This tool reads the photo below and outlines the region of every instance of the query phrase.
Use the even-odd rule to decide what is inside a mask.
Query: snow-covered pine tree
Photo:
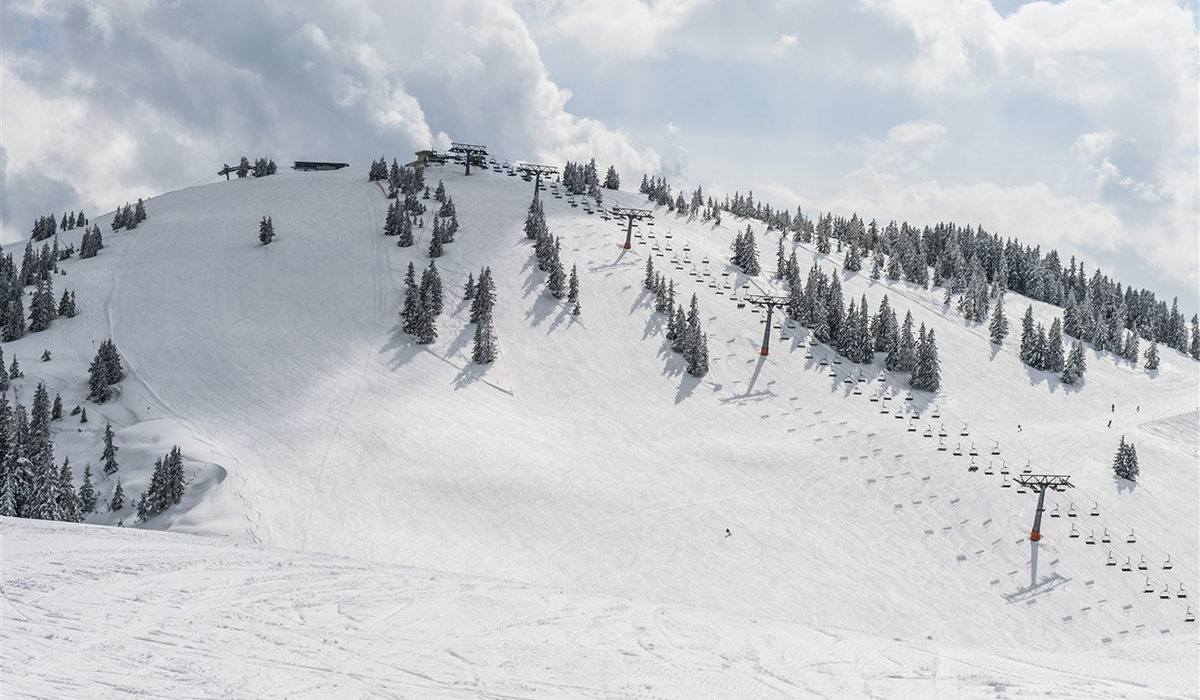
[[[551,257],[549,263],[547,286],[548,290],[553,298],[558,299],[562,299],[565,293],[566,279],[566,275],[561,260],[561,237],[556,237],[551,252]]]
[[[913,388],[924,391],[935,392],[940,388],[940,365],[936,345],[935,334],[932,328],[926,332],[922,323],[916,362],[916,366],[910,379],[910,384]]]
[[[754,234],[748,224],[746,233],[743,237],[743,251],[741,267],[746,275],[751,276],[757,276],[761,270]]]
[[[1156,341],[1152,341],[1150,345],[1145,352],[1144,357],[1144,366],[1146,370],[1153,371],[1157,370],[1159,366],[1159,356],[1158,345]]]
[[[9,298],[7,306],[6,322],[2,339],[5,343],[14,341],[24,336],[26,329],[23,305],[23,295],[20,287],[14,287]]]
[[[261,243],[265,246],[272,242],[274,235],[273,224],[270,217],[263,216],[260,222],[260,228],[258,236]]]
[[[73,478],[69,463],[69,458],[65,458],[58,476],[58,488],[56,496],[56,502],[58,513],[58,519],[67,522],[82,522],[81,504],[73,485]]]
[[[109,512],[117,512],[121,510],[125,507],[125,499],[123,487],[119,477],[116,482],[112,496],[109,502]]]
[[[579,296],[579,282],[577,270],[577,266],[573,264],[570,274],[568,285],[568,301],[573,303],[578,302]]]
[[[397,242],[397,247],[409,247],[414,244],[413,227],[412,221],[408,214],[402,213],[399,217],[398,221]]]
[[[643,279],[643,285],[646,290],[653,290],[655,282],[655,272],[652,258],[648,257],[646,258],[645,275]]]
[[[1022,331],[1019,356],[1022,362],[1027,365],[1035,365],[1034,353],[1036,345],[1036,339],[1032,305],[1029,305],[1022,319]]]
[[[1136,450],[1132,443],[1126,441],[1122,434],[1120,441],[1114,460],[1113,467],[1114,474],[1118,478],[1126,479],[1132,482],[1136,482],[1139,472],[1138,459],[1137,461]]]
[[[911,373],[915,370],[917,358],[916,343],[914,336],[914,323],[911,312],[907,312],[899,334],[899,339],[893,351],[889,353],[885,361],[885,368],[890,371]]]
[[[492,318],[490,314],[483,317],[476,326],[472,356],[473,363],[481,364],[491,364],[495,360],[497,353],[497,345]]]
[[[862,270],[862,262],[861,255],[856,242],[852,242],[850,246],[846,250],[843,261],[843,269],[852,272],[856,272]]]
[[[1047,334],[1046,347],[1043,359],[1044,370],[1060,374],[1064,368],[1065,362],[1064,349],[1060,319],[1056,317],[1053,322]]]
[[[830,280],[825,301],[827,324],[831,339],[840,337],[842,323],[844,316],[844,310],[843,295],[839,275],[835,272],[829,276]]]
[[[394,236],[399,234],[400,228],[400,218],[401,214],[400,209],[399,202],[394,200],[388,205],[383,232],[385,236]]]
[[[480,273],[476,287],[476,293],[471,305],[470,322],[477,323],[483,318],[491,316],[495,301],[495,286],[492,280],[490,267],[485,267]]]
[[[417,309],[420,303],[420,292],[416,283],[414,263],[410,262],[405,275],[405,300],[400,315],[402,319],[402,332],[412,334],[417,315]]]
[[[433,227],[430,239],[428,254],[431,259],[435,259],[441,256],[444,252],[443,241],[443,236],[439,220],[436,216],[433,220]]]
[[[430,311],[435,317],[441,314],[444,307],[443,287],[440,275],[435,263],[432,259],[429,266],[423,271],[420,287],[421,299],[428,299],[430,306]]]
[[[418,344],[426,345],[434,342],[437,337],[436,316],[433,312],[433,301],[430,297],[427,289],[418,292],[420,301],[417,306],[413,328],[414,341]]]
[[[618,190],[620,186],[620,179],[615,167],[610,165],[607,170],[603,184],[603,188],[611,190]]]
[[[101,457],[103,470],[104,474],[110,476],[118,471],[119,466],[116,460],[116,455],[120,448],[114,445],[114,434],[112,429],[111,422],[107,422],[105,427],[104,446]]]
[[[97,501],[97,494],[93,483],[90,463],[86,463],[83,477],[83,482],[80,487],[78,493],[81,514],[86,515],[95,512]]]
[[[473,299],[476,291],[473,273],[469,273],[468,278],[465,284],[463,294],[463,301],[469,301]]]
[[[446,203],[446,191],[443,182],[439,179],[437,186],[434,192],[433,198],[440,203]]]
[[[784,244],[785,235],[779,238],[777,248],[777,263],[775,275],[775,279],[785,279],[787,274],[787,258],[785,257]]]
[[[1071,349],[1065,362],[1061,377],[1061,381],[1066,384],[1071,385],[1077,384],[1083,378],[1086,368],[1083,344],[1081,340],[1074,340],[1071,345]]]
[[[94,358],[89,369],[89,393],[88,397],[97,403],[105,403],[111,396],[111,391],[109,385],[107,369],[99,353]]]
[[[1009,324],[1008,319],[1004,311],[1005,302],[1003,292],[1001,292],[996,301],[991,320],[989,324],[989,332],[991,340],[994,344],[1000,345],[1009,332]]]
[[[140,223],[145,221],[148,217],[143,200],[139,198],[136,204],[133,217],[133,221],[135,226]]]

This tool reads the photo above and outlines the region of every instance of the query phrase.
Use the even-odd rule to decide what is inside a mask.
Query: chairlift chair
[[[1059,512],[1059,506],[1056,502],[1054,509],[1050,514],[1050,517],[1057,518],[1061,517],[1061,514]]]
[[[1024,474],[1028,474],[1032,472],[1031,467],[1030,461],[1028,458],[1025,467],[1024,465],[1023,472]]]
[[[1098,506],[1098,502],[1095,502],[1093,508],[1090,512],[1090,517],[1098,517],[1100,514]]]
[[[1196,620],[1194,613],[1191,610],[1189,605],[1186,611],[1184,619],[1184,622],[1189,623],[1194,623]]]
[[[952,453],[954,457],[955,456],[962,456],[963,453],[961,447],[961,443],[956,443],[956,446]]]
[[[938,446],[937,449],[939,451],[945,451],[947,450],[947,446],[944,442],[939,440]]]
[[[1132,572],[1132,565],[1131,561],[1128,557],[1127,560],[1121,567],[1122,572]]]
[[[890,411],[886,404],[882,404],[884,405],[881,405],[880,413],[883,414],[888,414]]]
[[[964,423],[962,428],[960,432],[960,436],[969,436],[969,432],[966,424]]]
[[[968,466],[968,472],[975,472],[979,470],[979,466],[974,461],[973,457]]]
[[[1162,599],[1170,599],[1170,594],[1169,587],[1165,585],[1160,593],[1159,598]]]
[[[994,469],[991,460],[989,460],[986,466],[984,471],[985,475],[994,475]]]
[[[1173,568],[1173,567],[1169,553],[1166,560],[1162,566],[1162,569],[1169,570]]]
[[[880,374],[877,379],[877,382],[882,383],[886,381],[886,377],[882,374]]]
[[[1096,545],[1096,539],[1094,535],[1094,529],[1085,540],[1085,544],[1090,545]]]
[[[1080,534],[1072,523],[1071,529],[1068,536],[1070,538],[1079,538]]]
[[[1141,556],[1137,567],[1139,571],[1144,571],[1148,570],[1148,565],[1146,561],[1144,556]]]
[[[973,441],[969,450],[969,455],[973,457],[978,455],[978,452],[974,445]]]
[[[1106,566],[1116,567],[1117,563],[1112,551],[1110,550],[1108,554],[1108,558],[1106,562]]]
[[[1005,476],[1001,485],[1001,488],[1011,488],[1011,483],[1008,481],[1007,476]]]
[[[1183,583],[1181,582],[1178,590],[1176,594],[1176,598],[1186,598],[1187,596]]]
[[[1000,455],[1000,450],[998,442],[996,442],[991,452],[992,455],[996,456]]]
[[[1102,536],[1101,541],[1106,544],[1111,542],[1111,537],[1105,527]]]
[[[1149,578],[1147,578],[1143,592],[1149,594],[1154,592],[1154,587]]]
[[[917,428],[914,422],[914,418],[910,418],[907,428],[907,432],[916,432]]]
[[[853,390],[852,393],[855,395],[860,395],[862,394],[862,390],[856,386]]]
[[[838,365],[842,364],[842,360],[838,357],[835,356],[834,360],[833,361],[834,364]]]
[[[1028,493],[1026,486],[1022,483],[1018,482],[1018,488],[1017,493],[1020,494],[1024,494]]]
[[[939,437],[948,437],[945,427],[943,423],[940,428],[938,433]]]
[[[923,434],[925,438],[931,438],[933,435],[932,429],[927,424],[927,427]]]
[[[1130,534],[1127,539],[1127,543],[1130,544],[1136,543],[1136,539],[1134,531],[1133,532],[1132,528]]]
[[[900,420],[902,420],[904,417],[903,413],[903,409],[897,409],[896,413],[894,415],[895,419]]]
[[[935,405],[931,417],[936,419],[941,417],[940,416],[940,411],[939,407]]]
[[[1068,517],[1074,518],[1078,515],[1074,508],[1073,501],[1069,505],[1069,509],[1067,513]]]

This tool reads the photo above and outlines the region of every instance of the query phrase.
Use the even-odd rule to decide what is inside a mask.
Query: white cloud
[[[549,35],[561,40],[569,41],[594,54],[616,56],[624,58],[641,58],[656,55],[669,43],[672,33],[679,29],[700,6],[706,4],[707,0],[658,0],[654,2],[643,0],[559,0],[540,4],[536,13],[541,20],[539,29]]]
[[[228,0],[189,4],[136,0],[98,4],[80,0],[49,3],[12,1],[3,4],[2,107],[5,188],[2,229],[5,242],[24,235],[35,214],[85,206],[91,214],[135,197],[194,182],[241,155],[332,158],[363,162],[382,153],[398,156],[452,139],[483,142],[500,155],[551,160],[592,158],[630,172],[657,171],[661,159],[651,150],[636,147],[627,134],[569,110],[570,93],[552,82],[522,18],[505,1],[473,0],[449,3],[402,3],[350,0],[332,5],[314,0],[280,0],[251,4]],[[43,195],[16,202],[16,190]]]

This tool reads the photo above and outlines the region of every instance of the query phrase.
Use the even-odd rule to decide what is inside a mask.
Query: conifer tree
[[[111,423],[106,423],[104,439],[104,448],[101,456],[104,474],[110,476],[118,471],[119,467],[115,457],[120,448],[114,445],[114,434],[112,428]]]
[[[579,296],[579,283],[577,270],[577,266],[573,264],[569,279],[568,290],[568,301],[573,303],[578,302]]]
[[[407,214],[403,214],[398,218],[397,247],[409,247],[414,244],[413,227],[412,220]]]
[[[443,288],[440,275],[433,260],[431,260],[429,265],[423,273],[420,285],[420,295],[423,300],[427,300],[430,313],[434,318],[442,313],[444,303]]]
[[[80,507],[81,515],[86,515],[95,512],[97,500],[97,494],[93,484],[90,463],[85,465],[83,481],[79,489],[78,496]]]
[[[1120,441],[1114,460],[1113,466],[1113,470],[1116,477],[1128,480],[1135,483],[1140,472],[1135,448],[1132,443],[1126,441],[1122,434]]]
[[[433,300],[428,289],[419,292],[419,298],[413,330],[414,339],[417,344],[427,345],[433,343],[437,339],[436,316],[433,312]]]
[[[473,273],[469,273],[468,278],[464,287],[463,297],[464,301],[469,301],[473,299],[476,293]]]
[[[1144,366],[1146,370],[1153,371],[1157,370],[1159,366],[1159,355],[1158,346],[1156,341],[1152,341],[1150,345],[1145,352],[1144,357]]]
[[[435,259],[441,256],[444,251],[443,242],[443,238],[437,218],[434,218],[434,223],[433,230],[430,237],[430,245],[428,250],[428,254],[431,259]]]
[[[395,200],[389,204],[385,218],[384,231],[384,236],[394,236],[399,234],[400,230],[400,209],[399,202]]]
[[[495,360],[497,353],[497,347],[493,321],[490,314],[483,317],[476,325],[472,358],[473,362],[480,364],[490,364]]]
[[[420,304],[420,292],[415,279],[415,269],[414,264],[410,262],[407,269],[405,279],[405,301],[400,315],[403,320],[402,325],[402,332],[413,334],[418,312],[418,308]]]
[[[265,216],[260,220],[259,240],[264,246],[272,242],[275,235],[271,218]]]
[[[1044,370],[1057,373],[1061,373],[1065,365],[1064,350],[1060,319],[1055,318],[1048,332],[1046,342],[1046,348],[1043,359]]]
[[[914,389],[933,392],[940,388],[940,363],[938,357],[934,329],[929,329],[927,333],[922,323],[915,367],[909,383]]]
[[[1073,385],[1082,380],[1086,367],[1083,344],[1081,340],[1075,340],[1071,345],[1071,350],[1065,362],[1061,377],[1062,382],[1069,385]]]
[[[1008,319],[1004,311],[1004,296],[1002,292],[997,298],[992,315],[992,319],[989,325],[989,330],[991,341],[995,344],[1000,345],[1009,332],[1009,324]]]
[[[68,522],[82,522],[81,504],[73,485],[73,478],[69,463],[69,458],[65,458],[58,476],[58,491],[56,495],[57,501],[58,519]]]
[[[8,374],[11,379],[21,378],[23,374],[20,368],[18,360],[15,353],[8,369]]]
[[[485,267],[480,273],[476,287],[476,293],[471,305],[470,322],[477,323],[483,318],[491,316],[495,300],[495,285],[492,279],[490,267]]]
[[[914,323],[911,312],[906,312],[905,320],[899,333],[899,339],[893,351],[889,353],[885,361],[885,368],[890,371],[901,372],[911,372],[915,370],[916,364],[916,344],[913,333],[913,327]]]
[[[19,287],[14,286],[8,301],[5,326],[3,335],[1,339],[5,342],[14,341],[24,336],[26,329],[23,305],[23,294]]]
[[[116,482],[112,496],[109,503],[109,512],[117,512],[121,510],[125,507],[125,502],[124,491],[119,477]]]
[[[645,269],[645,275],[643,279],[643,285],[646,290],[654,290],[655,272],[652,258],[647,257]]]
[[[1029,305],[1022,319],[1022,331],[1020,347],[1020,358],[1023,363],[1027,365],[1035,365],[1035,359],[1034,354],[1036,347],[1036,339],[1032,305]]]
[[[581,313],[581,304],[577,299],[572,309],[572,315],[578,317]]]
[[[86,408],[82,408],[81,411],[80,423],[83,424],[88,422],[88,418]]]
[[[784,253],[784,240],[785,236],[781,236],[778,241],[777,250],[777,264],[775,276],[776,279],[785,279],[787,272],[787,260]]]
[[[12,473],[8,471],[4,471],[0,477],[0,516],[13,517],[17,517],[18,513],[15,494],[16,486]]]

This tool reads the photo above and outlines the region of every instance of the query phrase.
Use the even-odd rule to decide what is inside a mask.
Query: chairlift
[[[1169,554],[1166,560],[1162,566],[1162,569],[1169,570],[1173,568],[1173,564],[1172,564],[1170,555]]]
[[[864,375],[860,372],[858,378],[858,382],[861,383],[865,383],[868,381],[867,380]]]
[[[1024,474],[1028,474],[1032,472],[1031,467],[1030,461],[1028,458],[1025,467],[1024,465],[1023,472]]]
[[[1154,592],[1154,587],[1149,578],[1147,578],[1143,592],[1149,594]]]
[[[1130,544],[1136,543],[1136,539],[1134,531],[1133,532],[1132,528],[1130,534],[1127,539],[1127,543]]]
[[[812,355],[811,351],[806,351],[804,358],[809,360],[813,359],[813,355]],[[744,305],[740,304],[739,303],[739,307]]]
[[[986,467],[984,471],[985,475],[994,475],[994,469],[991,461],[989,460]]]
[[[966,424],[964,423],[962,428],[960,432],[960,436],[969,436],[969,432]]]
[[[888,394],[885,393],[883,397],[884,401],[891,401],[893,397],[889,394]]]
[[[1111,542],[1111,537],[1105,527],[1102,536],[1101,541],[1106,544]]]
[[[1128,557],[1127,560],[1121,567],[1122,572],[1132,572],[1132,565],[1131,561]]]
[[[1148,570],[1148,565],[1146,561],[1144,556],[1141,556],[1137,567],[1139,571],[1144,571]]]
[[[882,405],[880,411],[881,414],[888,414],[890,411],[887,406],[888,405]]]
[[[855,386],[852,393],[855,395],[860,395],[862,394],[862,390],[860,388],[856,387]]]
[[[994,457],[1000,455],[1000,450],[998,442],[997,441],[992,449],[991,453]]]
[[[838,357],[835,356],[833,362],[836,366],[842,364],[842,360]]]
[[[974,445],[973,441],[972,443],[968,454],[973,457],[978,455],[978,452]]]
[[[968,465],[968,472],[975,472],[979,470],[979,466],[976,464],[973,458]]]
[[[1090,512],[1090,517],[1099,517],[1100,513],[1098,506],[1098,502],[1095,502],[1093,508]]]
[[[1176,598],[1186,598],[1187,596],[1183,583],[1181,582],[1178,590],[1176,594]]]
[[[938,433],[939,437],[948,437],[945,427],[943,423],[940,428]]]
[[[1070,538],[1079,538],[1080,534],[1073,524],[1068,536]]]
[[[908,432],[916,432],[917,428],[912,419],[910,417],[907,429]]]
[[[1185,612],[1184,622],[1189,623],[1194,623],[1196,620],[1194,613],[1191,610],[1190,605]]]
[[[1011,484],[1008,480],[1006,475],[1001,485],[1001,488],[1011,488]]]
[[[852,384],[854,380],[850,377],[848,376],[844,378],[843,383],[846,384]]]
[[[1160,593],[1159,598],[1162,599],[1170,599],[1170,591],[1168,586],[1164,585],[1164,587]]]
[[[932,417],[936,419],[941,417],[940,416],[940,411],[939,407],[935,405],[933,410]]]
[[[886,381],[885,375],[881,374],[877,377],[877,382],[882,383]]]
[[[962,456],[963,453],[961,447],[961,443],[956,443],[956,446],[952,453],[954,457],[955,456]]]
[[[1028,492],[1024,483],[1018,482],[1018,489],[1017,493],[1020,494],[1024,494],[1028,493]]]
[[[736,307],[740,309],[745,308],[746,304],[742,302],[738,302]],[[812,355],[808,356],[811,357],[811,356]]]
[[[897,409],[896,413],[894,415],[895,419],[900,420],[904,418],[902,411],[902,409]]]
[[[1085,540],[1085,544],[1090,545],[1096,545],[1096,539],[1094,535],[1094,529]]]
[[[1117,563],[1112,551],[1110,550],[1108,554],[1108,558],[1106,562],[1106,566],[1116,567]]]
[[[932,429],[927,424],[927,427],[923,434],[925,438],[931,438],[933,435]]]
[[[873,395],[869,398],[871,402],[879,402],[880,400],[878,395]]]
[[[1050,514],[1050,517],[1055,518],[1061,517],[1061,514],[1059,512],[1059,506],[1056,502],[1054,509]]]
[[[1074,508],[1073,502],[1071,502],[1069,506],[1068,517],[1074,518],[1078,515]]]
[[[914,397],[911,393],[907,393],[904,400],[909,402],[914,401]]]
[[[822,356],[821,361],[820,359],[819,365],[823,367],[829,365],[828,361],[825,356]]]

